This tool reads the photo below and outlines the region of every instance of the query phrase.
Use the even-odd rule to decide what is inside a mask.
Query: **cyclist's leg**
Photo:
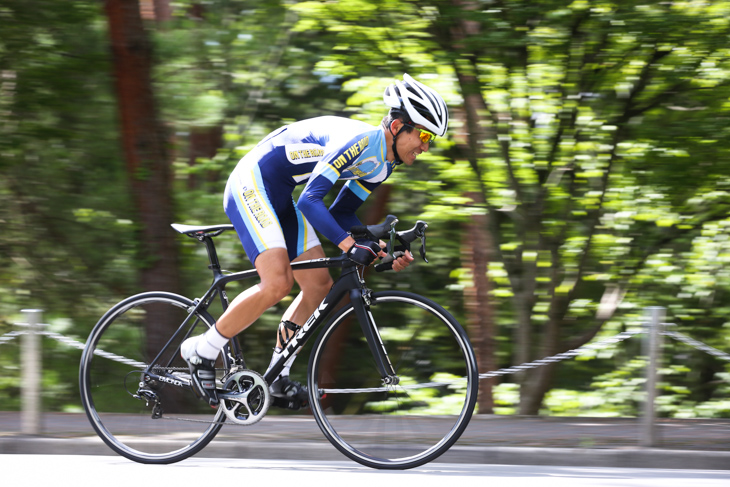
[[[306,321],[314,311],[331,287],[332,281],[327,268],[294,271],[293,277],[297,282],[301,291],[283,315],[281,324],[277,335],[276,348],[280,350]],[[289,255],[293,262],[316,259],[325,257],[321,244],[312,226],[299,210],[293,199],[289,199],[286,205],[279,205],[277,212]]]
[[[271,367],[279,360],[282,349],[312,314],[332,286],[332,280],[327,269],[307,269],[294,272],[294,278],[299,285],[301,291],[283,315],[276,337],[276,346],[272,355]],[[288,208],[289,211],[279,213],[288,248],[294,262],[326,257],[314,230],[292,202],[292,206]],[[271,385],[272,394],[276,397],[285,399],[282,401],[275,401],[274,405],[281,406],[292,409],[298,409],[307,403],[307,389],[300,383],[289,379],[289,372],[296,355],[293,355]]]
[[[181,353],[190,366],[192,376],[210,373],[210,361],[214,360],[228,340],[250,325],[267,309],[280,301],[291,291],[294,280],[290,264],[291,254],[287,249],[287,244],[280,222],[278,212],[286,214],[287,206],[294,212],[291,196],[286,197],[268,187],[262,178],[257,159],[243,161],[229,179],[224,196],[224,208],[235,228],[250,259],[254,264],[261,279],[260,283],[248,289],[235,298],[213,328],[200,337],[194,337],[183,343]],[[210,387],[196,387],[197,392],[204,397],[213,395]],[[278,199],[272,200],[268,194],[276,194]],[[210,381],[202,386],[211,386]]]
[[[287,228],[291,224],[289,215],[295,213],[294,204],[286,187],[272,187],[262,178],[257,159],[250,163],[240,165],[228,180],[224,201],[224,209],[232,222],[249,258],[256,268],[260,278],[260,283],[249,288],[233,300],[228,308],[218,321],[217,326],[219,332],[226,337],[234,336],[249,326],[267,309],[276,304],[289,294],[295,280],[289,263],[295,254],[289,249],[291,237]]]
[[[241,332],[259,318],[267,309],[281,301],[291,291],[294,281],[286,249],[278,248],[272,248],[261,253],[256,259],[255,266],[260,277],[260,282],[244,291],[233,300],[226,311],[217,322],[218,331],[224,336],[231,337]]]
[[[300,287],[301,291],[286,311],[283,316],[276,335],[276,343],[269,368],[273,366],[278,360],[283,349],[311,315],[324,298],[332,285],[333,281],[326,268],[294,271],[294,277]],[[292,359],[288,361],[274,382],[279,382],[273,392],[280,395],[299,396],[302,401],[306,401],[306,388],[299,383],[288,380],[291,367],[296,356],[295,354]],[[320,245],[300,255],[295,261],[309,260],[324,257],[324,253]]]
[[[289,293],[293,284],[293,278],[286,249],[272,248],[261,253],[256,260],[256,267],[261,279],[260,283],[249,288],[234,299],[215,325],[203,335],[186,340],[181,347],[182,356],[189,364],[194,381],[193,385],[198,395],[212,404],[217,403],[214,380],[215,376],[214,362],[220,351],[229,339],[253,323],[267,309],[277,303]],[[199,377],[199,381],[194,380]]]
[[[332,286],[333,282],[328,269],[324,268],[293,271],[293,276],[297,283],[301,291],[283,315],[282,319],[294,323],[301,327],[311,315],[324,298]],[[318,245],[313,248],[305,252],[295,259],[294,262],[322,258],[326,257],[321,245]],[[277,347],[282,348],[284,345],[277,336]],[[291,333],[286,337],[287,341],[291,338]]]
[[[281,339],[277,339],[277,346],[282,347],[293,334],[296,327],[303,325],[316,308],[332,285],[332,280],[327,269],[312,269],[292,272],[289,262],[321,258],[325,256],[315,230],[299,210],[291,195],[295,185],[287,180],[279,180],[275,173],[280,148],[269,147],[264,144],[247,154],[229,178],[224,199],[224,208],[239,236],[249,258],[254,263],[262,282],[246,291],[234,301],[218,322],[218,332],[229,337],[239,333],[259,317],[264,311],[284,298],[291,290],[294,280],[300,285],[301,293],[283,316],[288,325],[281,326]]]

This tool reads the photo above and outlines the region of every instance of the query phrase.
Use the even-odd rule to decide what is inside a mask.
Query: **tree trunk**
[[[487,267],[494,248],[494,243],[489,232],[491,215],[474,216],[467,226],[466,239],[463,246],[465,267],[471,270],[475,287],[465,290],[465,302],[468,314],[468,326],[477,356],[479,373],[496,369],[496,347],[494,317],[494,305],[489,296],[491,284],[487,275]],[[486,209],[488,207],[486,189],[481,182],[480,160],[486,156],[484,142],[488,137],[487,120],[485,120],[486,104],[479,88],[479,83],[475,76],[464,72],[455,64],[458,79],[464,98],[464,111],[462,116],[467,128],[466,144],[469,162],[475,174],[476,179],[480,181],[480,191],[468,195],[475,203]],[[495,378],[481,380],[478,403],[478,414],[492,414],[494,405],[492,389],[496,382]],[[473,31],[474,26],[465,21],[462,27],[463,32]]]
[[[464,297],[467,314],[467,327],[476,354],[479,373],[496,370],[496,346],[493,306],[489,296],[491,286],[487,274],[489,260],[490,238],[487,221],[489,214],[482,215],[474,215],[466,225],[465,240],[462,246],[463,266],[470,270],[473,281],[473,286],[465,288]],[[478,403],[478,414],[494,414],[494,404],[492,390],[495,383],[495,377],[480,380]],[[466,195],[476,202],[481,202],[481,193],[471,193]]]
[[[173,208],[171,166],[167,149],[167,136],[165,128],[159,119],[153,94],[152,77],[153,56],[152,47],[142,22],[138,0],[107,0],[105,4],[109,26],[114,73],[127,175],[139,227],[139,238],[141,242],[139,254],[139,285],[144,290],[162,290],[176,292],[179,288],[178,253],[176,235],[170,228],[173,218]],[[166,316],[148,316],[148,345],[150,349],[159,348],[161,341],[170,337],[170,330],[178,324],[166,323]]]
[[[519,415],[538,415],[542,406],[546,393],[550,390],[557,364],[553,363],[551,364],[543,365],[525,374],[525,378],[522,383],[520,389]]]
[[[223,143],[223,126],[213,126],[211,127],[195,127],[191,129],[189,139],[188,165],[191,167],[195,166],[198,158],[213,158],[217,153],[218,149],[222,147]],[[188,178],[188,188],[193,189],[197,188],[201,179],[211,182],[220,181],[220,174],[218,171],[209,171],[208,174],[202,175],[191,173]]]
[[[496,347],[493,304],[489,297],[491,285],[486,273],[490,254],[494,249],[494,244],[489,233],[489,219],[491,215],[474,216],[468,225],[464,247],[464,265],[471,270],[474,280],[474,287],[465,291],[465,301],[468,314],[468,325],[477,356],[479,372],[484,372],[496,369]],[[464,111],[462,115],[467,130],[466,143],[466,150],[470,164],[480,185],[480,192],[468,195],[476,203],[487,209],[487,194],[482,182],[480,160],[486,156],[484,142],[488,137],[485,118],[486,104],[479,88],[479,82],[473,74],[465,73],[456,62],[454,66],[464,98]],[[478,402],[480,415],[493,413],[493,398],[492,389],[495,383],[494,377],[480,381],[480,389]],[[460,26],[459,33],[455,37],[458,42],[464,33],[473,31],[475,26],[465,21]]]
[[[526,373],[520,387],[520,394],[519,413],[522,415],[538,415],[546,394],[550,390],[554,374],[557,367],[557,363],[551,363],[546,365],[542,365]],[[558,349],[559,345],[560,322],[562,318],[558,318],[552,317],[545,326],[542,339],[541,356],[538,358],[543,358],[554,355],[562,351]]]
[[[154,0],[154,10],[155,20],[157,21],[158,25],[171,20],[172,18],[172,7],[169,0]]]

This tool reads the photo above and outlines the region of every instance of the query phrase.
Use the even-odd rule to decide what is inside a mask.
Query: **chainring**
[[[261,420],[266,414],[271,404],[271,397],[268,385],[261,375],[251,370],[241,370],[229,376],[224,383],[224,389],[229,392],[218,394],[220,401],[219,407],[223,409],[226,416],[233,423],[241,425],[252,425]]]

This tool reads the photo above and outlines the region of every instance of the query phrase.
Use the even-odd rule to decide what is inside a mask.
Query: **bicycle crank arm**
[[[249,391],[241,392],[233,392],[228,390],[220,389],[216,389],[216,394],[219,399],[237,402],[241,403],[245,403],[249,395]]]

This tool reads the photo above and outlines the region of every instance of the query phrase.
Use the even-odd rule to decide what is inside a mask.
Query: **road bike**
[[[343,255],[291,263],[292,269],[335,268],[342,270],[326,297],[282,352],[279,359],[263,375],[247,368],[238,337],[232,338],[216,361],[218,407],[213,409],[193,394],[188,367],[180,356],[180,343],[216,324],[208,309],[219,299],[224,309],[228,306],[226,284],[258,276],[255,269],[233,273],[221,269],[213,238],[234,227],[230,225],[196,226],[173,224],[174,229],[205,244],[214,281],[203,297],[192,299],[168,292],[147,292],[127,298],[114,306],[97,322],[86,342],[80,365],[80,389],[83,406],[94,430],[111,449],[122,456],[141,463],[164,464],[180,461],[201,451],[226,424],[252,426],[264,418],[272,402],[268,386],[320,328],[310,353],[307,380],[311,412],[326,438],[343,454],[362,465],[382,469],[408,469],[430,462],[450,448],[468,426],[478,395],[478,373],[473,349],[463,328],[446,309],[422,296],[402,291],[372,291],[365,283],[365,269]],[[425,222],[420,221],[408,231],[395,231],[396,218],[390,215],[383,224],[352,228],[352,236],[387,240],[388,257],[374,268],[379,271],[392,267],[392,259],[420,237],[420,254],[426,260]]]

